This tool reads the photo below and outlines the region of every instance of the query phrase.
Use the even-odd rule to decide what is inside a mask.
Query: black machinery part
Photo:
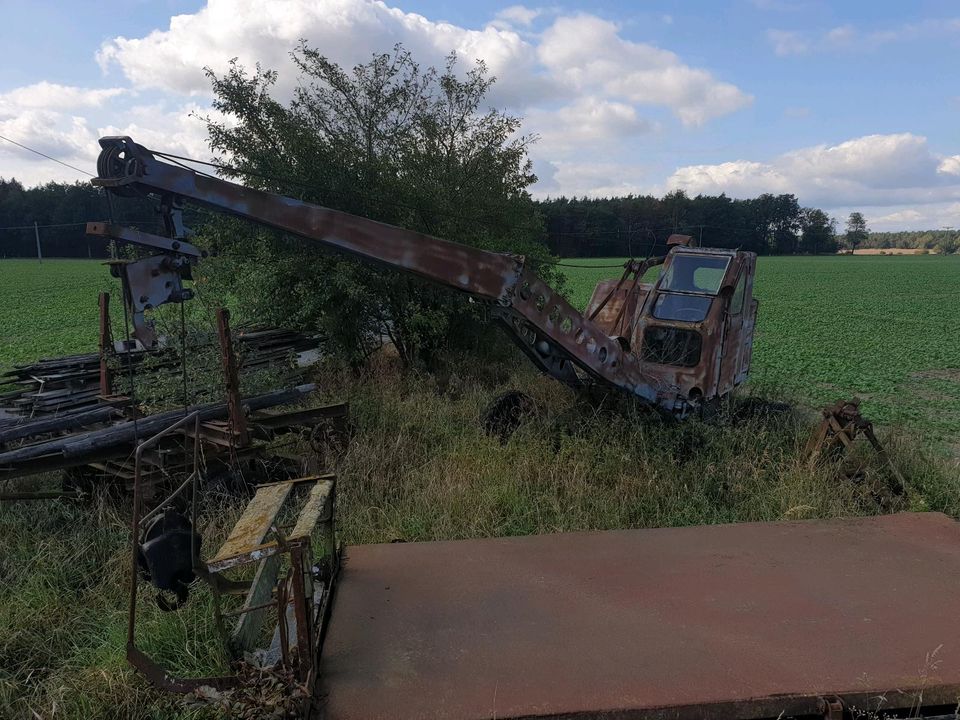
[[[190,584],[194,579],[194,554],[199,555],[201,537],[194,530],[188,517],[172,508],[167,508],[151,520],[142,532],[138,548],[138,565],[141,577],[158,588],[157,605],[161,610],[168,611],[179,609],[187,600]],[[172,603],[164,593],[172,593],[176,599]]]

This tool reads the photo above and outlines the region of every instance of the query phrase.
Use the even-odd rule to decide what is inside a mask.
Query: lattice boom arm
[[[565,382],[578,385],[584,374],[595,380],[603,381],[652,400],[656,392],[642,376],[641,362],[583,316],[525,266],[523,256],[486,251],[216,178],[162,161],[128,137],[107,137],[100,139],[102,149],[95,184],[122,195],[137,191],[161,195],[163,207],[180,207],[184,201],[237,216],[323,244],[327,248],[465,292],[478,299],[492,303],[495,314],[532,360],[545,371]],[[175,233],[178,223],[168,222],[168,229]]]

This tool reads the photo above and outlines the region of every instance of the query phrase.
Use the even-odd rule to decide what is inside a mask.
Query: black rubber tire
[[[510,391],[497,397],[491,402],[483,413],[482,424],[484,430],[487,434],[498,438],[502,444],[506,444],[514,433],[524,421],[539,414],[539,408],[536,402],[531,396],[519,391]]]

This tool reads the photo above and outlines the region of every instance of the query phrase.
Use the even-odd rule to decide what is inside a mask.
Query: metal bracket
[[[122,283],[125,302],[132,314],[133,334],[147,350],[156,347],[157,339],[153,321],[146,319],[145,312],[167,303],[179,303],[193,298],[193,290],[183,288],[182,279],[190,276],[189,260],[184,256],[158,255],[131,262],[122,261],[111,263]]]
[[[818,699],[818,712],[822,714],[824,720],[843,720],[844,716],[844,704],[841,698],[835,696],[825,696]]]
[[[205,257],[206,253],[190,243],[170,237],[159,236],[141,231],[137,229],[104,222],[88,222],[86,228],[86,234],[93,236],[134,244],[168,252],[174,252],[195,259]]]
[[[183,215],[184,201],[182,197],[170,194],[164,194],[161,199],[161,204],[160,209],[166,231],[169,236],[173,238],[185,238],[193,235],[193,231],[183,225]]]

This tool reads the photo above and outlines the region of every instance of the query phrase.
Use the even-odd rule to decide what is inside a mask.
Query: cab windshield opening
[[[669,268],[664,275],[660,285],[661,290],[677,292],[711,295],[715,296],[719,292],[730,258],[726,256],[718,256],[683,254],[678,254],[673,257]]]

